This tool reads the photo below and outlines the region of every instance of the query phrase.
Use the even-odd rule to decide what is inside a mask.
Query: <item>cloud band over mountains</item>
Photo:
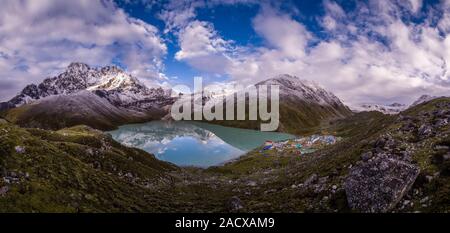
[[[120,62],[132,73],[142,78],[157,77],[162,65],[161,57],[165,54],[167,49],[160,36],[157,28],[141,20],[129,17],[124,11],[116,7],[113,2],[84,0],[76,1],[47,0],[39,1],[28,0],[23,1],[7,0],[2,2],[0,10],[0,83],[0,99],[4,99],[15,94],[28,83],[37,83],[48,76],[53,75],[62,70],[73,61],[80,61],[94,65],[108,65],[116,61]]]
[[[201,75],[221,76],[220,82],[254,83],[282,73],[286,73],[317,82],[334,93],[348,104],[367,102],[386,103],[394,101],[408,103],[422,94],[446,95],[450,88],[449,71],[450,65],[450,1],[397,0],[393,1],[339,1],[325,0],[320,3],[320,10],[313,14],[314,27],[305,20],[304,13],[308,10],[293,2],[237,0],[217,1],[122,1],[118,4],[110,1],[7,1],[0,10],[0,99],[6,99],[18,92],[25,84],[38,81],[62,69],[72,61],[79,61],[94,65],[119,64],[141,79],[154,80],[163,78],[167,68],[165,63],[169,60],[186,64]],[[199,11],[207,11],[213,14],[216,7],[232,7],[237,5],[244,5],[258,9],[256,14],[249,16],[254,36],[260,38],[263,43],[251,44],[233,38],[227,38],[214,21],[199,17]],[[137,4],[153,9],[150,16],[164,22],[162,27],[132,16],[120,7]]]

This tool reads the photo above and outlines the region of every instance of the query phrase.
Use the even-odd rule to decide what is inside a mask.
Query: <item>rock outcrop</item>
[[[99,129],[114,129],[117,125],[153,120],[158,120],[168,114],[168,108],[176,100],[170,96],[170,90],[165,90],[160,87],[149,88],[137,79],[114,66],[109,66],[101,68],[94,68],[82,63],[71,63],[64,72],[54,77],[46,79],[38,85],[31,84],[25,87],[19,95],[4,103],[0,103],[0,111],[5,110],[4,117],[13,123],[26,127],[36,127],[48,129],[57,129],[83,124]]]
[[[390,158],[385,155],[380,155],[356,166],[352,168],[348,177],[345,182],[345,189],[348,202],[351,208],[364,212],[387,212],[395,206],[410,189],[419,174],[420,170],[417,166],[395,159]]]
[[[108,66],[100,68],[94,68],[82,63],[74,62],[69,65],[64,72],[54,77],[44,79],[39,85],[32,84],[28,85],[16,96],[9,101],[0,104],[0,111],[28,104],[47,97],[59,95],[68,95],[87,90],[92,92],[107,100],[117,107],[123,107],[135,110],[145,110],[150,107],[160,107],[171,104],[173,101],[170,95],[170,90],[166,90],[160,87],[148,87],[136,78],[128,74],[116,66]]]

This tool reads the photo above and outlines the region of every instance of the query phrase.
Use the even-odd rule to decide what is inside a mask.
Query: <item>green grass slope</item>
[[[0,210],[4,212],[218,212],[359,212],[350,207],[345,183],[351,171],[363,163],[363,155],[368,152],[389,154],[394,157],[408,155],[408,162],[421,170],[413,185],[388,212],[450,212],[450,124],[445,119],[450,119],[450,98],[441,98],[414,107],[398,115],[389,116],[374,112],[364,112],[317,127],[315,133],[325,131],[344,137],[342,141],[313,153],[301,156],[274,150],[263,154],[255,150],[227,164],[206,169],[194,168],[181,168],[158,160],[143,151],[122,146],[101,132],[80,126],[56,131],[20,128],[6,122],[0,123],[0,165],[2,178],[0,185]]]
[[[333,146],[302,156],[273,151],[263,154],[256,150],[247,154],[238,160],[219,167],[211,167],[205,171],[211,174],[220,174],[235,181],[234,195],[240,197],[244,207],[241,211],[254,212],[358,212],[349,207],[347,196],[344,184],[352,167],[362,164],[362,155],[367,152],[381,150],[385,153],[392,153],[392,157],[407,153],[411,153],[411,163],[420,168],[420,173],[411,188],[389,212],[450,212],[450,206],[450,160],[450,129],[449,124],[438,125],[437,123],[450,117],[450,98],[442,98],[414,107],[397,116],[384,115],[377,112],[364,112],[356,114],[348,118],[335,121],[328,125],[322,127],[319,131],[333,132],[345,139]],[[377,142],[389,134],[393,143],[388,149],[376,147]],[[423,135],[423,126],[431,126],[430,134]]]
[[[315,103],[307,102],[296,97],[282,97],[280,101],[279,111],[280,119],[277,131],[298,135],[310,134],[316,132],[329,122],[334,120],[341,119],[351,116],[353,114],[346,106],[334,106],[322,105]],[[248,108],[248,102],[247,100],[246,109],[246,120],[219,120],[207,121],[210,123],[219,124],[225,126],[250,129],[259,130],[262,122],[261,119],[255,120],[249,120]],[[235,103],[234,113],[236,114],[237,108]],[[224,109],[226,110],[225,104]]]
[[[143,151],[122,146],[103,133],[87,127],[77,127],[56,131],[49,131],[34,129],[25,129],[3,122],[0,126],[0,170],[2,178],[0,184],[4,192],[0,196],[0,212],[77,212],[152,211],[158,210],[164,202],[164,196],[152,195],[155,191],[157,186],[163,183],[170,183],[173,178],[169,173],[179,168],[175,166],[158,160],[151,155]]]

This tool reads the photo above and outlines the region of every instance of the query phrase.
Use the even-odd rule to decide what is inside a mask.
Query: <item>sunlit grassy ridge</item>
[[[435,125],[437,110],[449,110],[450,99],[442,98],[415,107],[404,112],[399,116],[388,116],[375,112],[364,112],[317,127],[312,133],[329,132],[345,138],[336,144],[307,155],[299,155],[273,150],[263,154],[257,149],[227,164],[206,169],[194,168],[181,168],[169,163],[158,160],[153,156],[141,150],[125,147],[114,141],[106,134],[85,126],[78,126],[57,131],[21,128],[4,121],[0,122],[0,160],[1,174],[0,187],[7,187],[8,191],[0,195],[0,211],[5,212],[215,212],[351,212],[343,185],[351,167],[359,163],[364,152],[373,150],[375,142],[383,135],[389,134],[396,140],[398,148],[408,148],[412,154],[412,163],[420,167],[420,173],[411,190],[392,211],[401,212],[450,212],[450,164],[446,157],[450,143],[450,130],[448,125],[434,128],[434,135],[422,139],[417,129],[424,125]],[[403,131],[409,117],[416,127],[410,131]],[[238,199],[242,207],[237,209],[228,203],[233,199]]]

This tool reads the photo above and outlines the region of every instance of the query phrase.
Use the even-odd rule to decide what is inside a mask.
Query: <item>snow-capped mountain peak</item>
[[[419,97],[416,101],[411,104],[411,106],[415,106],[425,102],[426,102],[430,101],[439,97],[435,96],[427,95],[423,95]]]
[[[124,72],[120,70],[119,71],[103,72],[101,78],[95,81],[94,85],[93,85],[87,88],[89,90],[110,90],[121,89],[119,88],[125,89],[135,87],[139,87],[143,89],[145,89],[146,88],[144,84],[139,81],[139,80]]]
[[[352,106],[352,110],[356,112],[369,111],[377,111],[382,113],[391,115],[393,114],[397,114],[406,109],[409,106],[402,104],[398,103],[388,104],[389,105],[381,104],[369,103],[365,103],[357,106]]]
[[[415,106],[432,100],[438,98],[437,96],[426,95],[422,95],[415,101],[410,105],[409,106],[405,104],[396,103],[385,105],[387,104],[374,104],[376,103],[368,104],[368,103],[357,105],[359,106],[352,106],[352,108],[351,108],[354,112],[371,111],[377,111],[381,112],[385,114],[397,114],[405,110],[410,107],[414,107]]]
[[[155,99],[161,100],[170,99],[169,93],[161,88],[147,88],[141,81],[115,66],[108,66],[100,68],[93,68],[84,63],[74,62],[69,65],[64,72],[54,77],[48,78],[38,85],[31,84],[24,88],[22,92],[8,102],[8,106],[16,107],[50,96],[76,93],[83,90],[88,90],[107,99],[116,106],[134,106],[138,108],[145,108],[150,107],[149,102],[156,103]]]
[[[86,72],[91,69],[88,64],[77,62],[73,62],[67,67],[66,72],[73,73],[82,73]]]
[[[294,96],[306,101],[311,102],[316,102],[322,105],[343,105],[339,98],[332,93],[326,90],[318,84],[312,81],[303,80],[295,76],[290,75],[286,74],[282,74],[275,77],[259,83],[258,82],[257,86],[262,84],[271,85],[280,85],[280,95],[290,96]]]

